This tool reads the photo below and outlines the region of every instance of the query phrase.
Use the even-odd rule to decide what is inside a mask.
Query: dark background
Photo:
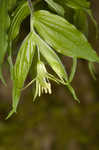
[[[95,64],[97,81],[94,81],[91,76],[88,69],[87,62],[83,60],[79,60],[76,74],[72,84],[75,89],[78,96],[80,100],[80,104],[76,103],[66,88],[52,83],[52,88],[53,92],[52,95],[44,95],[37,99],[35,103],[32,102],[33,96],[31,86],[25,91],[22,94],[20,102],[17,113],[8,120],[4,120],[11,108],[11,94],[12,84],[10,80],[8,68],[8,64],[4,64],[4,75],[8,86],[4,87],[0,82],[0,150],[59,150],[99,150],[99,64]],[[93,46],[97,51],[99,55],[99,38],[96,42],[94,35],[94,31],[95,31],[94,27],[90,24],[89,26],[90,30],[90,34],[89,39]],[[99,0],[92,0],[92,7],[94,15],[99,24]],[[67,68],[68,72],[69,72],[71,65],[71,60],[66,57],[63,57],[63,62]]]

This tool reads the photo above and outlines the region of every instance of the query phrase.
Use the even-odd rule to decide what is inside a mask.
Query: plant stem
[[[26,0],[28,1],[28,5],[30,9],[30,15],[31,13],[30,22],[30,30],[33,31],[34,31],[33,24],[33,15],[34,9],[34,5],[40,2],[42,0],[37,0],[32,3],[32,1],[30,0]]]
[[[30,9],[31,15],[33,13],[33,9],[32,2],[31,0],[28,0],[28,4]]]
[[[31,16],[30,17],[30,30],[33,31],[34,30],[33,27],[33,9],[34,11],[33,7],[32,2],[31,0],[28,0],[28,5],[30,9]]]

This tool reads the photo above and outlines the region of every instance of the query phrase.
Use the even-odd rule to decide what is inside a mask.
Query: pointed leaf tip
[[[9,119],[15,112],[16,114],[16,110],[14,109],[12,109],[8,115],[5,120]]]
[[[93,63],[91,62],[89,62],[88,65],[90,73],[93,79],[96,81],[95,68]]]
[[[75,101],[76,100],[79,104],[80,102],[76,95],[75,91],[70,84],[67,84],[67,86],[71,93]]]
[[[79,58],[85,59],[92,62],[99,62],[99,58],[96,52],[92,47],[85,36],[78,30],[77,29],[74,25],[70,24],[67,20],[57,15],[51,13],[47,11],[41,10],[34,13],[34,26],[39,35],[46,41],[48,45],[52,47],[53,49],[62,54],[66,56],[68,56],[74,58],[74,57]]]

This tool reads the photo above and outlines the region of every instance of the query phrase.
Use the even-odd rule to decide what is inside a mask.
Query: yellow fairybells
[[[52,93],[51,89],[51,85],[49,81],[49,75],[47,71],[43,62],[42,61],[38,61],[37,66],[37,70],[36,85],[36,89],[34,97],[34,101],[37,95],[40,97],[42,93],[48,94],[47,93],[51,94]]]
[[[65,85],[66,83],[61,79],[59,79],[48,73],[46,69],[45,65],[40,59],[37,63],[37,74],[36,78],[35,78],[24,88],[22,89],[25,89],[29,86],[36,81],[36,88],[33,100],[34,102],[37,96],[39,96],[40,98],[41,94],[45,93],[46,94],[51,94],[52,92],[51,88],[51,84],[49,80],[49,79],[54,81],[58,83],[61,83]]]

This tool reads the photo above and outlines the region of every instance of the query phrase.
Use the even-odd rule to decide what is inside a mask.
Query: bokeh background
[[[83,60],[79,60],[76,74],[72,84],[75,89],[78,96],[81,102],[79,104],[75,102],[70,94],[67,89],[63,86],[52,83],[52,88],[53,92],[52,95],[44,95],[37,99],[35,103],[32,102],[33,96],[32,92],[32,88],[30,87],[22,93],[18,110],[17,114],[13,115],[9,120],[4,120],[11,108],[11,96],[12,84],[10,79],[9,72],[8,64],[4,64],[4,76],[7,83],[7,87],[3,86],[0,81],[0,150],[59,150],[99,150],[99,64],[95,64],[97,81],[94,81],[91,76],[88,69],[87,62]],[[95,31],[94,27],[90,24],[90,30],[89,39],[93,46],[97,51],[99,55],[99,39],[95,41],[94,31]],[[94,15],[99,24],[99,0],[92,0],[92,7]],[[63,62],[67,68],[69,73],[71,65],[71,60],[66,57],[62,57]],[[25,31],[26,25],[22,24],[21,36],[20,39],[24,38],[28,31]],[[29,81],[30,77],[26,80]],[[14,55],[18,52],[16,51]]]

